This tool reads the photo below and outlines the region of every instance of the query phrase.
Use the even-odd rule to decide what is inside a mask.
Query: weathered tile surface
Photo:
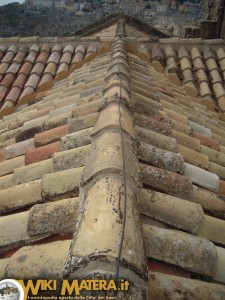
[[[116,38],[106,36],[107,28],[96,31],[92,37],[36,38],[16,38],[14,45],[1,39],[5,47],[2,56],[0,47],[0,230],[0,277],[61,278],[68,275],[85,277],[90,270],[101,269],[104,273],[107,268],[114,272],[124,220],[124,196],[128,196],[125,238],[122,249],[121,273],[135,283],[135,289],[131,288],[125,299],[146,300],[147,264],[150,268],[149,287],[149,298],[167,299],[224,299],[225,242],[224,238],[225,224],[225,115],[224,64],[225,54],[221,41],[205,41],[198,39],[152,39],[134,20],[130,23],[127,15],[123,20],[113,19],[113,34]],[[144,246],[147,250],[148,264],[145,260]],[[20,43],[28,47],[21,52]],[[202,280],[185,279],[184,275]],[[142,235],[141,221],[144,229],[145,240]],[[162,273],[174,274],[178,277],[166,275]],[[124,189],[125,183],[127,188],[127,195]],[[138,199],[139,207],[135,204]]]

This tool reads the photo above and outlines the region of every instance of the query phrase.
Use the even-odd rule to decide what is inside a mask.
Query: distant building
[[[222,4],[223,10],[221,12],[221,16],[219,16],[219,21],[218,19],[219,26],[220,38],[225,39],[225,2],[224,0]]]
[[[42,0],[42,6],[45,7],[53,7],[53,2],[54,4],[53,0]]]
[[[200,23],[201,29],[202,34],[204,38],[225,38],[225,11],[224,13],[225,7],[225,0],[203,0],[202,5],[202,11]]]
[[[53,2],[54,7],[58,8],[62,8],[66,6],[66,3],[65,2],[67,1],[63,0],[58,0]]]
[[[146,9],[145,11],[144,9],[144,15],[150,17],[156,17],[156,11],[154,11],[150,9]]]
[[[200,14],[201,10],[201,4],[197,3],[192,3],[189,1],[188,1],[184,2],[185,3],[179,5],[179,12],[181,13],[196,14]]]
[[[32,6],[42,6],[42,0],[31,0],[32,2]]]
[[[158,5],[157,8],[157,12],[159,12],[164,13],[168,11],[168,5],[164,4],[160,4],[162,5]]]
[[[62,8],[66,8],[74,10],[78,10],[80,5],[80,3],[79,2],[75,2],[72,0],[26,0],[25,2],[28,7],[49,7]]]

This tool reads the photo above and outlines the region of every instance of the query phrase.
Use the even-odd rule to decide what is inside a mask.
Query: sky
[[[22,4],[24,0],[0,0],[0,6],[10,3],[14,2],[18,2]]]

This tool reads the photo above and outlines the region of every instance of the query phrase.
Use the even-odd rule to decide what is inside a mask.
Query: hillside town
[[[25,0],[23,4],[15,3],[0,7],[0,11],[2,18],[2,23],[0,29],[0,36],[4,37],[9,36],[53,36],[57,35],[64,36],[77,31],[87,26],[112,14],[120,12],[130,15],[155,28],[169,36],[190,37],[199,37],[199,36],[211,38],[219,36],[214,36],[215,33],[219,34],[220,30],[216,29],[215,25],[219,18],[223,18],[223,13],[220,8],[223,1],[211,1],[207,0],[201,1],[188,1],[166,0],[157,1],[139,0],[38,0]],[[220,22],[220,27],[223,28],[225,23]],[[223,37],[225,34],[225,29],[223,29]]]

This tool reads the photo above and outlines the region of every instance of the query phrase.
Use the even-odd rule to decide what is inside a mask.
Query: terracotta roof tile
[[[25,85],[25,87],[30,87],[34,89],[37,87],[40,79],[40,76],[39,75],[34,73],[34,74],[31,75]]]
[[[225,110],[225,97],[223,96],[219,98],[218,101],[219,106],[223,113]]]
[[[171,126],[170,124],[157,121],[155,119],[149,118],[146,117],[139,114],[135,114],[135,125],[137,125],[146,129],[148,129],[156,132],[161,133],[164,135],[170,136],[172,132],[171,131]]]
[[[34,147],[34,140],[32,139],[28,139],[28,140],[20,142],[16,144],[10,145],[5,148],[6,153],[8,158],[11,158],[16,157],[22,155],[26,152],[26,150]]]
[[[168,262],[182,267],[197,273],[203,274],[211,276],[215,273],[215,263],[217,254],[215,246],[210,242],[204,239],[201,239],[189,234],[174,230],[164,229],[159,228],[151,226],[143,226],[147,247],[147,255],[156,259]],[[177,249],[181,247],[185,247],[186,251],[183,251],[181,257],[174,256],[174,253],[181,251]],[[198,253],[202,253],[202,251],[207,254],[207,258],[200,255],[200,257]],[[154,240],[157,239],[157,242]]]
[[[73,64],[83,61],[84,56],[83,52],[79,51],[77,52],[76,52],[72,61],[72,65]]]
[[[12,61],[14,63],[21,64],[23,61],[26,55],[26,51],[20,50],[17,54]]]
[[[26,165],[34,163],[47,159],[51,158],[55,152],[59,152],[61,150],[59,142],[53,142],[55,143],[48,144],[48,145],[37,148],[34,148],[26,151],[25,154],[25,163]]]
[[[193,297],[197,299],[198,297],[203,299],[208,297],[210,298],[217,297],[223,299],[225,291],[223,286],[221,285],[195,280],[185,278],[177,276],[164,275],[164,274],[157,272],[150,272],[149,277],[149,293],[150,297],[157,298],[162,300],[165,294],[172,298],[176,297],[178,289],[181,297],[185,297],[185,295],[189,294]]]
[[[192,134],[192,135],[194,138],[199,140],[200,141],[202,145],[209,147],[215,150],[219,150],[219,142],[216,140],[209,138],[205,136],[200,133],[194,131]]]
[[[61,80],[65,78],[66,78],[67,74],[68,76],[69,67],[67,63],[61,63],[58,68],[57,71],[56,81],[57,80]]]
[[[43,44],[41,48],[41,52],[42,51],[50,52],[51,50],[51,46],[50,45],[46,43],[47,44]]]
[[[213,70],[218,69],[217,63],[216,63],[215,59],[211,58],[207,60],[206,63],[207,67],[210,72]]]
[[[188,125],[192,127],[193,131],[193,132],[197,132],[209,138],[212,138],[212,133],[211,129],[206,128],[204,125],[202,125],[201,125],[192,121],[188,121]],[[204,124],[204,122],[202,123]]]
[[[14,169],[25,165],[25,163],[24,156],[20,156],[15,158],[14,158],[1,162],[0,167],[0,176],[6,175],[12,173]]]
[[[35,74],[34,73],[38,75],[41,75],[43,73],[44,67],[44,63],[40,62],[39,62],[37,63],[33,66],[33,67],[31,71],[31,74]]]
[[[211,162],[210,161],[209,170],[211,172],[217,174],[220,178],[225,179],[225,172],[224,174],[225,169],[224,167],[218,164]]]
[[[22,103],[26,102],[25,103],[32,99],[32,96],[34,92],[34,88],[32,87],[25,87],[25,88],[22,93],[19,100],[18,99],[18,103]]]
[[[11,52],[15,54],[17,53],[18,47],[14,44],[13,44],[9,46],[8,51],[9,52]]]
[[[61,141],[61,146],[63,150],[67,150],[87,145],[91,143],[91,136],[93,129],[93,127],[86,129],[75,132],[67,135],[61,138],[60,143]]]
[[[223,57],[220,61],[219,59],[219,64],[222,71],[224,71],[225,69],[225,58]]]
[[[38,45],[34,44],[30,47],[29,51],[34,51],[38,52],[40,48]]]
[[[14,144],[15,144],[15,138],[10,138],[12,139],[9,139],[5,141],[0,143],[0,149],[2,149],[7,146]]]
[[[61,53],[62,51],[62,46],[59,44],[55,44],[52,48],[52,52],[57,52]]]
[[[41,51],[36,60],[36,63],[40,62],[41,63],[45,64],[46,63],[49,56],[49,53],[46,51],[41,50]]]
[[[204,70],[202,69],[200,69],[196,71],[196,73],[198,80],[199,83],[203,82],[207,82],[208,80],[207,76]]]
[[[17,128],[9,130],[9,131],[2,132],[1,137],[1,139],[2,141],[13,138],[14,137],[16,137],[14,136],[22,131],[22,128],[20,127],[18,128],[17,126]]]
[[[8,63],[9,64],[12,60],[15,54],[15,53],[12,52],[8,50],[8,51],[5,55],[1,61],[1,63]]]
[[[10,262],[7,267],[7,271],[6,275],[9,277],[21,277],[25,278],[31,276],[35,279],[43,276],[46,278],[62,278],[62,268],[66,258],[70,243],[70,239],[65,241],[59,241],[47,244],[48,245],[40,245],[23,247],[18,251],[11,257]],[[18,258],[28,254],[28,259],[24,262],[22,264]],[[38,259],[41,254],[43,258],[41,261]],[[43,274],[43,267],[46,269],[45,274]],[[29,272],[33,270],[32,274]]]
[[[1,61],[4,55],[4,52],[2,51],[0,51],[0,61]]]
[[[192,195],[193,189],[191,181],[189,178],[158,168],[141,164],[140,167],[141,171],[141,175],[143,183],[159,190],[170,195],[178,197],[185,199],[190,199]]]
[[[25,59],[25,62],[29,62],[33,64],[34,63],[36,58],[37,58],[37,52],[33,50],[30,50],[28,55]]]
[[[7,102],[6,100],[2,106],[2,110],[4,110],[8,113],[10,113],[14,112],[15,108],[14,110],[14,102],[13,102],[9,100],[7,100]]]
[[[35,108],[28,111],[23,111],[20,113],[19,120],[24,123],[25,122],[31,120],[33,118],[33,114],[37,112],[37,109]]]
[[[87,54],[94,52],[98,51],[97,50],[97,45],[95,44],[90,44],[87,49]]]
[[[65,51],[60,60],[60,64],[63,63],[65,63],[69,65],[71,62],[72,57],[72,53],[67,51]]]
[[[15,75],[11,73],[7,73],[9,74],[6,74],[3,80],[1,81],[0,86],[3,86],[8,88],[12,83],[14,81],[15,77]]]
[[[178,154],[160,149],[143,142],[139,142],[137,146],[137,155],[138,157],[141,161],[149,163],[154,166],[162,168],[175,173],[184,174],[184,161],[182,156]]]
[[[52,74],[50,75],[55,76],[57,68],[57,65],[55,63],[52,62],[48,63],[48,64],[44,71],[44,74]]]
[[[60,138],[68,133],[67,126],[68,125],[63,125],[46,131],[45,131],[41,133],[36,134],[34,137],[34,142],[36,147],[38,147],[60,140]]]
[[[59,101],[59,102],[55,104],[54,109],[49,112],[49,117],[52,118],[62,114],[66,112],[72,111],[77,106],[76,103],[72,102],[72,104],[67,105],[63,107],[61,101]]]
[[[4,75],[9,66],[9,63],[2,62],[0,66],[0,74],[3,75]]]
[[[201,152],[200,151],[200,147],[201,145],[199,140],[195,138],[188,136],[185,134],[178,132],[174,130],[172,130],[172,136],[176,138],[176,139],[179,144],[191,149],[195,151]]]
[[[1,223],[1,240],[0,247],[1,251],[3,251],[20,246],[33,241],[38,240],[38,238],[30,238],[27,233],[27,223],[29,212],[22,212],[24,213],[15,214],[6,217],[2,217],[0,221]]]
[[[91,150],[91,146],[90,145],[86,145],[84,146],[69,150],[60,152],[54,154],[53,159],[53,163],[54,171],[59,171],[66,170],[72,168],[84,167],[88,156],[89,156]]]
[[[190,233],[197,234],[201,226],[204,221],[204,213],[202,208],[200,204],[193,203],[189,201],[173,197],[168,195],[153,191],[142,189],[139,197],[140,207],[140,211],[144,214],[155,218],[175,227],[183,230]],[[184,209],[183,214],[180,213],[181,207]]]
[[[33,117],[34,119],[38,119],[42,117],[46,117],[43,119],[42,118],[42,122],[48,119],[48,115],[50,111],[55,107],[53,106],[47,105],[49,106],[44,106],[42,110],[42,107],[39,107],[39,111],[38,109],[37,111],[33,113]],[[42,128],[43,123],[40,125]]]
[[[38,181],[34,181],[27,183],[23,184],[14,186],[0,191],[0,214],[16,210],[16,209],[28,206],[42,201],[41,190],[41,180],[36,180]],[[21,201],[16,200],[19,198]]]
[[[42,132],[42,128],[39,124],[39,126],[37,126],[30,128],[27,129],[23,128],[15,137],[15,139],[17,143],[25,140],[33,138],[36,133]]]
[[[75,50],[75,53],[80,52],[84,53],[85,51],[85,46],[81,44],[82,45],[78,45]]]
[[[63,50],[63,53],[69,52],[69,53],[73,54],[75,49],[74,50],[74,46],[70,45],[66,45]]]
[[[204,170],[195,166],[185,163],[185,176],[189,177],[192,181],[194,183],[209,190],[217,192],[219,191],[219,178],[217,175],[210,172]]]
[[[77,197],[79,193],[79,186],[82,172],[83,168],[74,168],[67,170],[53,173],[44,175],[43,179],[42,180],[42,197],[45,199],[55,199],[63,196],[65,199],[65,195],[69,197]]]
[[[224,212],[225,212],[224,202],[222,198],[219,195],[212,192],[208,190],[200,188],[201,187],[194,186],[193,201],[198,203],[201,204],[204,209],[205,210],[209,212],[213,215],[223,219],[225,218]]]
[[[25,62],[22,66],[19,71],[19,74],[21,74],[21,73],[26,75],[30,75],[29,74],[32,68],[32,63],[28,62]]]
[[[10,91],[8,95],[6,97],[6,101],[11,101],[15,103],[16,103],[19,98],[20,92],[21,92],[21,88],[16,86],[14,86]]]
[[[70,199],[64,199],[53,203],[41,204],[33,206],[29,213],[29,217],[27,225],[27,230],[28,234],[32,237],[39,236],[45,234],[52,234],[56,233],[65,234],[72,232],[75,228],[74,220],[78,217],[79,211],[79,198],[74,198]],[[64,221],[66,217],[67,222]],[[48,221],[51,220],[51,222]]]
[[[24,123],[23,128],[26,129],[32,128],[37,126],[41,126],[44,121],[48,119],[48,115],[40,116],[42,117],[35,118],[36,112],[37,111],[33,111],[32,115],[31,116],[27,114],[28,119],[24,120]]]
[[[0,177],[0,190],[2,189],[6,189],[12,187],[14,184],[13,179],[13,175],[11,174],[7,175],[5,175]]]
[[[69,111],[70,112],[62,113],[62,114],[46,120],[46,121],[43,122],[43,128],[44,130],[48,130],[53,128],[67,124],[67,119],[70,117],[72,117],[72,113]]]
[[[8,89],[7,88],[6,86],[0,86],[0,100],[1,102],[4,98],[6,94]]]
[[[185,147],[181,145],[178,145],[177,148],[179,153],[181,154],[185,161],[196,166],[198,166],[202,168],[207,169],[209,168],[209,159],[207,155],[204,155],[196,151],[192,150],[189,148]]]
[[[55,52],[52,52],[47,61],[48,65],[50,63],[55,63],[57,65],[59,63],[60,59],[60,53],[57,52],[57,51],[53,51]]]
[[[48,73],[46,73],[42,78],[39,83],[38,86],[38,91],[43,91],[49,89],[51,87],[53,80],[53,75]]]
[[[161,49],[160,49],[157,45],[153,47],[152,52],[152,60],[153,60],[152,64],[157,71],[161,73],[165,72],[164,71],[163,64],[164,57]]]
[[[216,98],[224,97],[225,95],[225,91],[223,85],[219,82],[220,83],[215,83],[214,85],[214,89]]]
[[[19,184],[28,182],[43,178],[43,175],[53,172],[53,166],[52,159],[46,159],[46,160],[35,163],[28,165],[24,166],[24,165],[19,167],[15,169],[13,175],[13,179],[14,185],[18,185]]]
[[[202,57],[200,52],[198,48],[197,47],[193,47],[191,50],[191,55],[193,60],[195,60],[197,58],[201,58]]]
[[[216,247],[217,253],[217,260],[216,269],[216,273],[214,277],[214,280],[218,280],[216,281],[223,283],[225,282],[224,274],[223,269],[224,271],[224,248],[220,247]]]
[[[6,51],[6,47],[2,45],[0,47],[0,51],[4,53]]]
[[[219,143],[221,146],[225,146],[225,138],[221,136],[214,133],[213,134],[213,139],[216,139]]]
[[[98,114],[97,113],[93,113],[82,117],[77,117],[72,119],[68,119],[68,129],[69,133],[75,132],[78,131],[89,128],[94,126],[97,120],[98,116]]]
[[[19,74],[15,81],[14,80],[13,87],[17,87],[21,89],[22,88],[23,88],[25,82],[27,77],[25,74],[21,73],[22,74]]]

